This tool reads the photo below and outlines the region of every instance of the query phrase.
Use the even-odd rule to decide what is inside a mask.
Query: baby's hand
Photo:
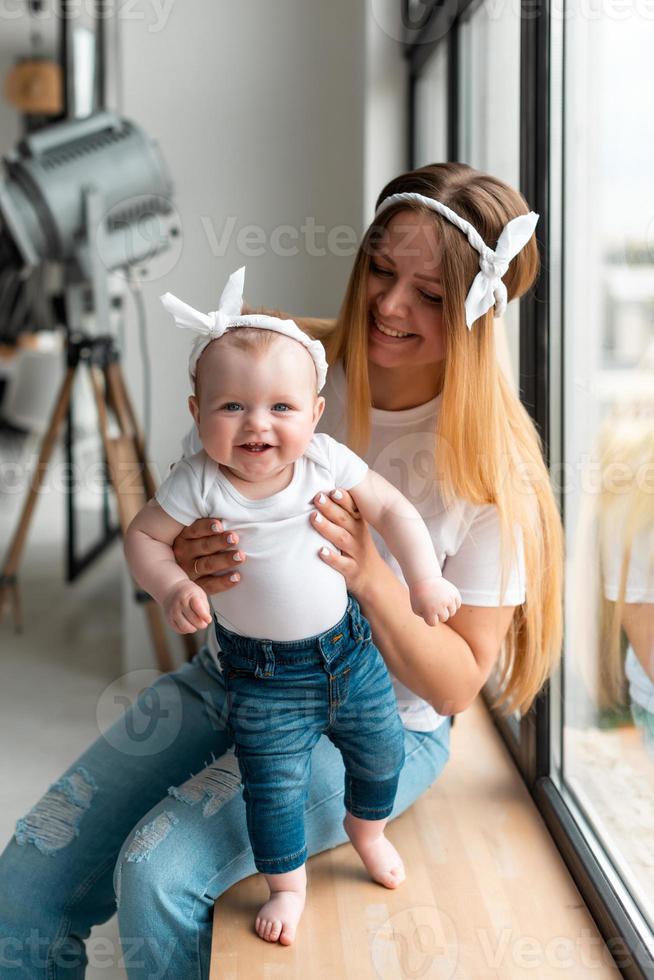
[[[424,579],[410,588],[411,607],[414,613],[423,618],[427,625],[433,626],[439,622],[445,622],[458,611],[461,605],[461,597],[457,588],[452,583],[441,577],[436,578]]]
[[[167,621],[178,633],[185,634],[192,633],[209,625],[212,619],[208,598],[203,589],[191,581],[187,580],[177,583],[166,596],[163,602],[163,608]]]

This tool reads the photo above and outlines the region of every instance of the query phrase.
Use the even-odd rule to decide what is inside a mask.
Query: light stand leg
[[[59,431],[68,409],[76,367],[69,366],[62,382],[46,433],[43,438],[36,469],[31,479],[30,486],[16,530],[5,559],[0,580],[0,620],[3,615],[8,591],[11,590],[13,602],[14,624],[17,629],[22,627],[18,582],[16,574],[24,548],[37,497],[45,476],[51,455],[55,445]]]
[[[146,458],[144,439],[124,380],[124,376],[118,361],[113,361],[106,368],[107,386],[107,393],[122,430],[132,432],[132,442],[141,466],[141,470],[146,499],[154,497],[156,490],[156,485],[149,462]],[[186,655],[186,659],[190,662],[197,651],[197,645],[193,634],[182,634],[182,641]]]
[[[132,519],[150,497],[145,486],[151,481],[144,462],[139,459],[135,436],[131,429],[129,414],[126,404],[126,394],[118,361],[114,358],[103,366],[103,373],[93,364],[89,365],[92,388],[95,398],[101,435],[109,470],[109,477],[116,495],[121,528],[124,535]],[[170,672],[174,667],[168,646],[160,609],[151,599],[144,604],[158,667],[162,672]],[[110,403],[116,415],[120,430],[120,436],[111,436],[109,432],[107,410],[107,403]]]
[[[123,535],[136,513],[154,493],[155,484],[145,458],[142,436],[139,432],[115,350],[109,338],[97,338],[88,342],[78,337],[75,360],[71,360],[69,351],[69,365],[58,394],[42,444],[38,460],[14,536],[8,549],[0,579],[0,620],[3,614],[8,595],[12,600],[14,625],[17,630],[22,629],[22,615],[17,575],[35,505],[60,430],[69,408],[72,389],[82,350],[82,361],[88,365],[97,411],[99,427],[112,485],[115,492]],[[150,600],[144,603],[158,668],[165,673],[174,669],[160,609]],[[122,433],[117,437],[110,437],[107,408],[108,397]],[[196,652],[190,637],[184,637],[188,660]],[[99,371],[98,362],[104,370]]]

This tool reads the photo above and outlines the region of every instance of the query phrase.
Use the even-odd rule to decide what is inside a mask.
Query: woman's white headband
[[[506,224],[498,240],[495,250],[491,249],[472,225],[441,202],[418,193],[405,192],[392,195],[384,199],[376,210],[375,217],[390,206],[403,202],[421,204],[439,213],[462,231],[473,248],[478,251],[480,271],[473,281],[465,302],[466,324],[470,330],[475,321],[494,306],[494,315],[498,317],[504,314],[507,303],[507,290],[502,278],[508,269],[510,262],[530,240],[540,216],[533,212],[517,216]]]
[[[269,330],[285,335],[301,343],[307,350],[315,364],[317,379],[317,393],[321,390],[326,380],[327,364],[324,347],[319,341],[312,339],[303,332],[293,320],[261,315],[242,315],[245,265],[231,275],[221,295],[218,310],[207,314],[199,312],[170,293],[163,294],[160,298],[164,306],[173,316],[178,327],[191,329],[197,333],[189,358],[189,374],[192,385],[195,380],[197,363],[203,351],[210,342],[221,337],[228,330],[240,327],[251,327]]]

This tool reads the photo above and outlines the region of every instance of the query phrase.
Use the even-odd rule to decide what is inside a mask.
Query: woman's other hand
[[[369,530],[368,524],[361,516],[352,497],[346,490],[338,489],[319,494],[313,499],[317,510],[311,514],[311,521],[314,528],[335,547],[318,550],[320,558],[343,575],[349,592],[359,599],[375,580],[375,573],[379,563],[383,563]]]
[[[181,532],[173,543],[173,550],[176,561],[193,582],[210,595],[219,593],[232,588],[240,582],[240,575],[237,569],[245,563],[246,557],[244,553],[236,549],[239,539],[238,533],[233,531],[225,532],[220,520],[216,518],[205,518],[197,520]]]

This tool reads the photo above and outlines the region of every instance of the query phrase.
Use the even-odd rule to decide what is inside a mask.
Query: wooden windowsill
[[[349,843],[309,860],[307,903],[295,945],[286,947],[261,941],[253,930],[254,915],[267,896],[265,880],[258,874],[238,883],[215,903],[211,977],[223,980],[295,980],[404,980],[411,977],[463,980],[513,980],[519,978],[597,980],[620,977],[594,923],[480,698],[458,719],[452,731],[452,755],[440,778],[414,806],[389,825],[387,833],[401,852],[407,869],[407,881],[394,892],[371,882]]]

